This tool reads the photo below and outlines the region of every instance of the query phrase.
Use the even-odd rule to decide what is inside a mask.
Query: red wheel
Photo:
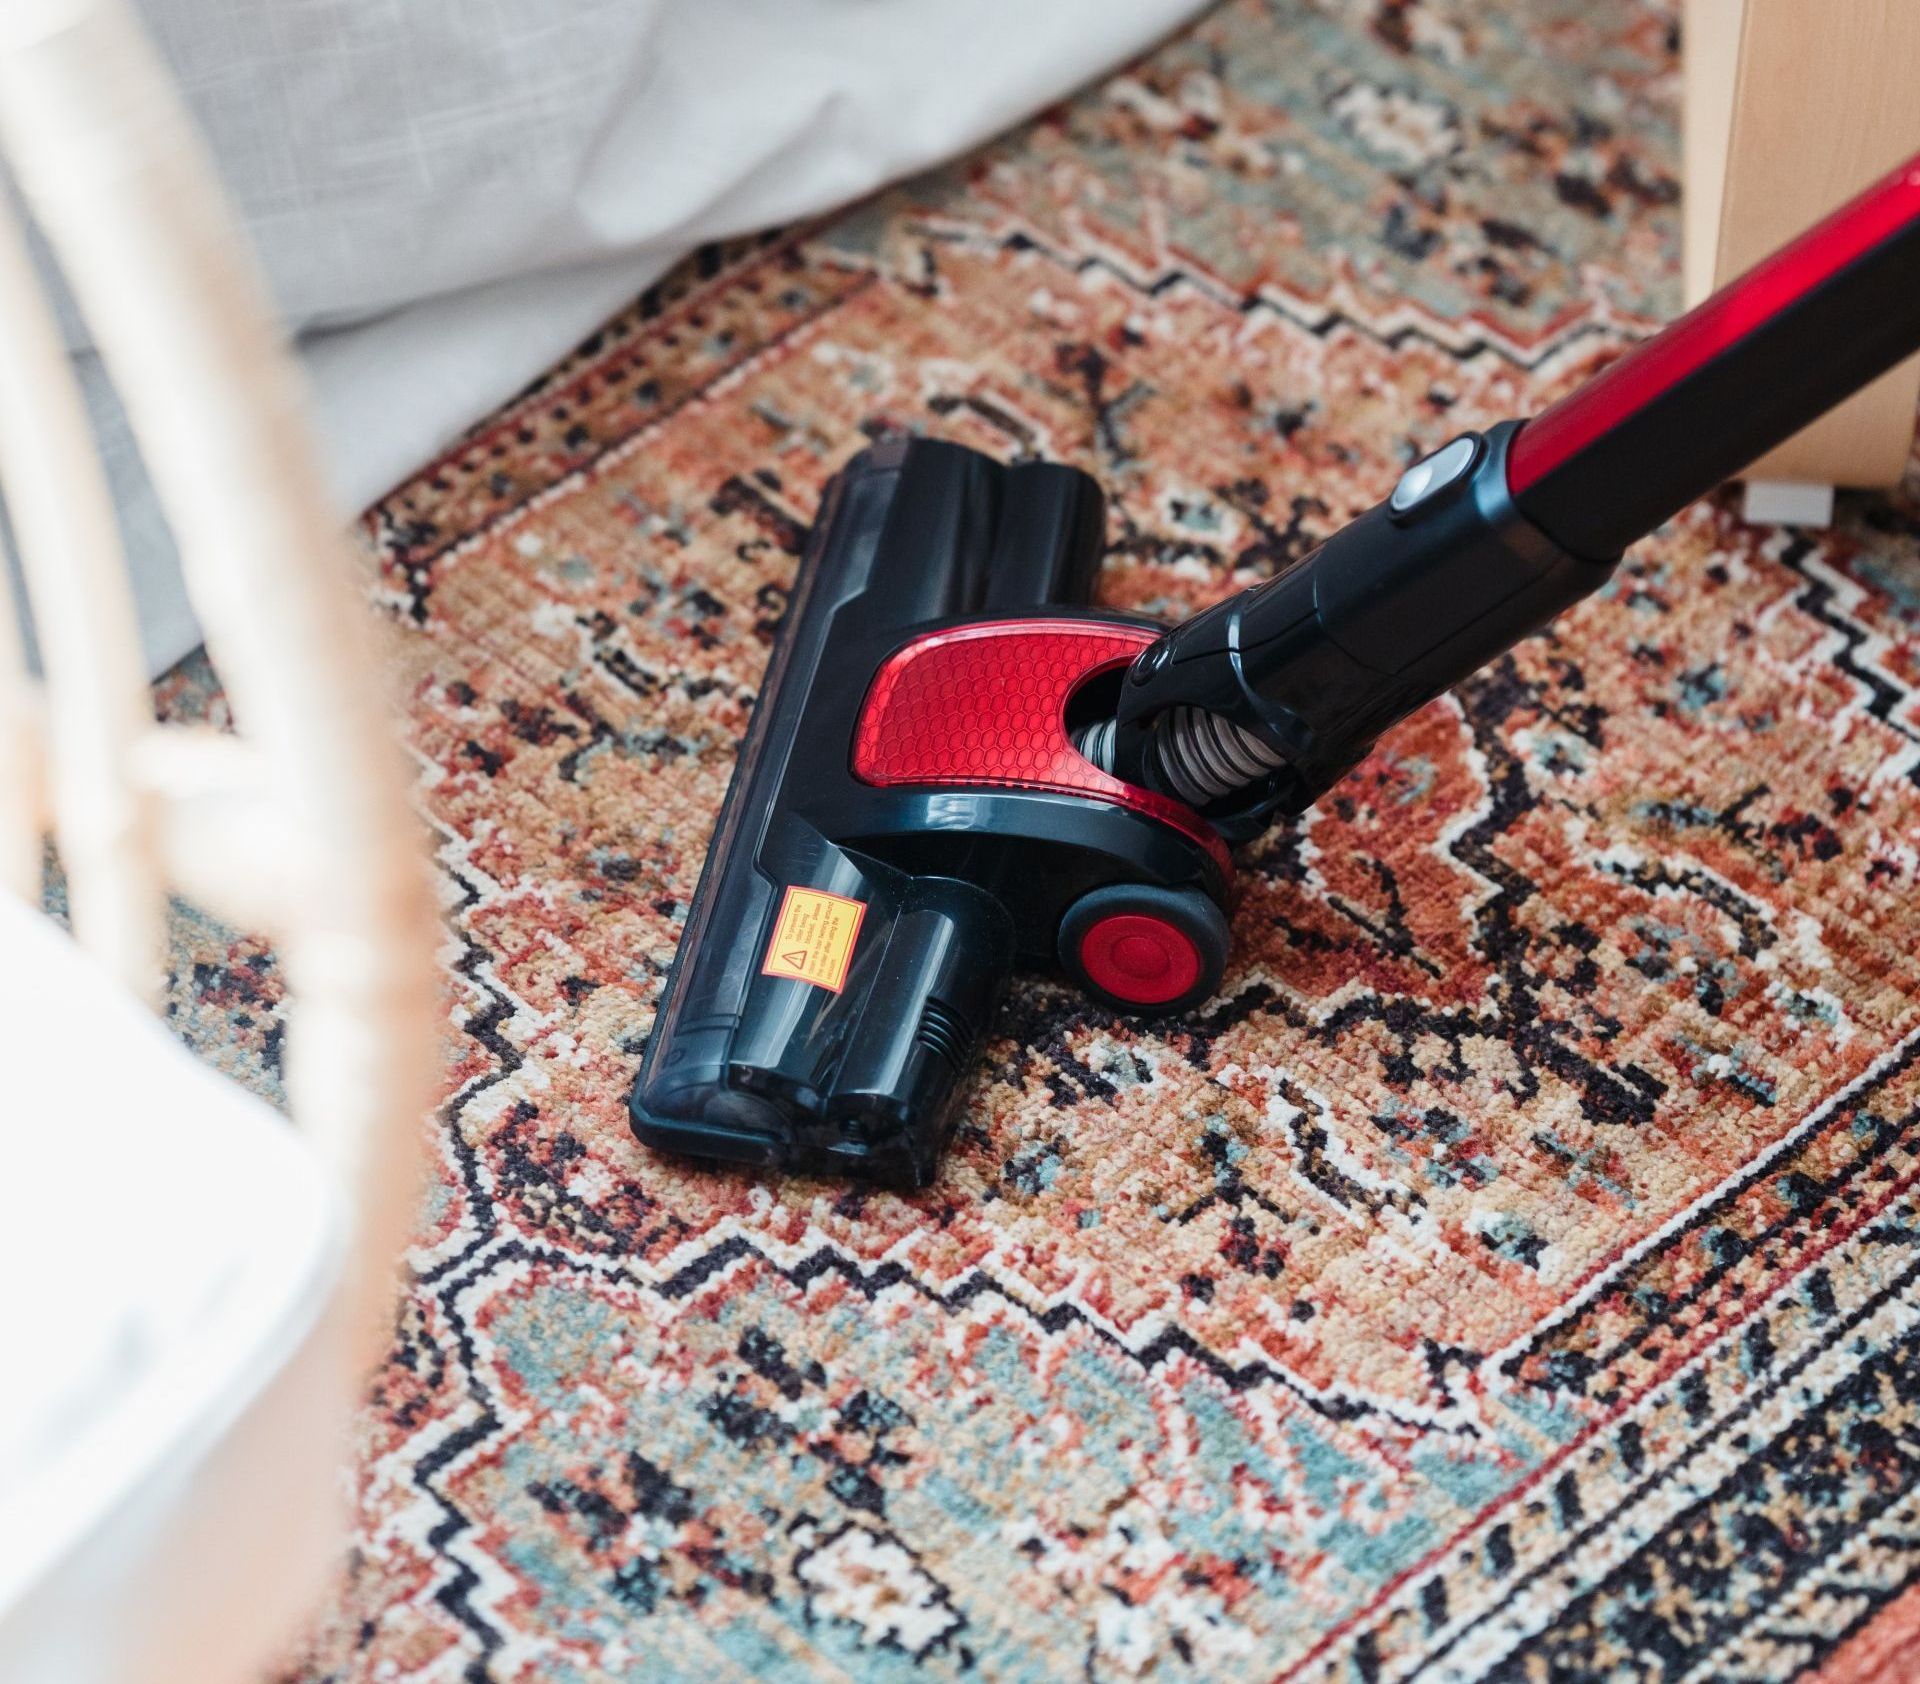
[[[1060,925],[1059,954],[1067,974],[1088,993],[1117,1010],[1136,1014],[1173,1012],[1198,1003],[1216,992],[1228,952],[1227,922],[1218,904],[1198,889],[1169,889],[1143,885],[1114,885],[1092,891],[1075,902]]]

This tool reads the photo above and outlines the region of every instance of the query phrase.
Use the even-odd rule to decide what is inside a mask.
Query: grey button
[[[1402,515],[1461,477],[1474,461],[1478,442],[1476,436],[1469,434],[1456,439],[1406,470],[1401,477],[1389,499],[1389,510]]]

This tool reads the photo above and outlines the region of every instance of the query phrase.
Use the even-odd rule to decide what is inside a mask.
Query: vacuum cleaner
[[[1920,156],[1533,419],[1464,434],[1405,470],[1388,496],[1292,567],[1172,629],[1093,604],[1105,533],[1102,492],[1086,474],[1050,463],[1004,466],[961,446],[923,439],[883,441],[853,459],[827,489],[629,1103],[641,1141],[678,1154],[921,1186],[934,1176],[957,1101],[1015,968],[1053,965],[1108,1010],[1177,1015],[1216,991],[1228,956],[1233,844],[1308,806],[1367,755],[1382,732],[1604,585],[1626,547],[1920,346]]]

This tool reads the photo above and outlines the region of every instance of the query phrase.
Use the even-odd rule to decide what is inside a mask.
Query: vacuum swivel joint
[[[1301,811],[1370,751],[1379,734],[1605,583],[1613,567],[1565,551],[1516,507],[1507,485],[1508,447],[1519,425],[1507,422],[1485,434],[1466,433],[1408,468],[1390,495],[1276,578],[1215,606],[1170,632],[1136,659],[1120,691],[1114,720],[1083,733],[1083,751],[1116,775],[1188,801],[1230,836],[1256,833],[1273,813]]]

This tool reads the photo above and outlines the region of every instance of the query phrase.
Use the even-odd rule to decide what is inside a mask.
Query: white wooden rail
[[[10,597],[0,589],[0,890],[37,899],[44,836],[50,829],[68,882],[74,934],[122,984],[151,999],[158,990],[168,886],[237,926],[272,938],[290,990],[287,1078],[294,1118],[339,1170],[357,1205],[358,1316],[370,1332],[388,1323],[394,1265],[406,1238],[436,1048],[435,923],[420,830],[407,806],[403,765],[356,582],[360,565],[322,483],[296,371],[174,88],[123,0],[5,0],[0,6],[0,155],[60,266],[127,412],[180,550],[184,572],[239,734],[159,726],[146,687],[115,522],[61,333],[38,284],[18,221],[0,196],[0,484],[25,576],[43,678],[30,681]]]

